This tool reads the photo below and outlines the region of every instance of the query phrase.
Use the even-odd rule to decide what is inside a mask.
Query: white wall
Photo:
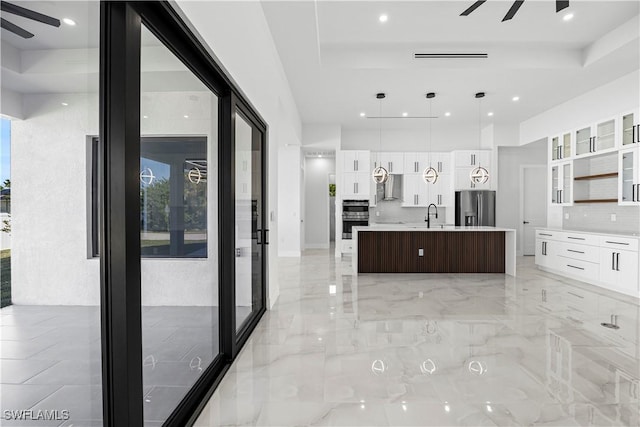
[[[638,107],[640,103],[640,69],[627,75],[570,100],[529,119],[520,124],[520,143],[524,144],[554,135],[569,130],[576,129],[580,126],[593,123],[601,119],[616,115]]]
[[[306,192],[304,221],[305,233],[305,248],[328,248],[330,240],[329,231],[330,224],[329,211],[329,175],[335,173],[335,158],[319,158],[307,157],[305,160],[305,194]]]
[[[260,3],[256,1],[246,2],[198,2],[179,0],[176,3],[202,40],[211,48],[211,52],[221,63],[265,120],[269,127],[269,166],[268,187],[269,195],[268,208],[270,213],[269,280],[268,301],[271,306],[275,303],[279,293],[277,262],[279,240],[278,217],[278,169],[294,166],[279,164],[278,149],[288,144],[300,145],[301,135],[301,123],[298,111]]]
[[[301,236],[302,216],[300,199],[301,191],[301,153],[300,146],[287,146],[280,149],[278,155],[278,164],[288,166],[278,168],[278,191],[279,193],[277,210],[278,214],[278,228],[280,232],[278,235],[278,255],[282,257],[299,257],[301,254]]]
[[[546,166],[547,160],[547,139],[518,147],[498,147],[498,187],[496,205],[496,226],[514,229],[516,230],[516,246],[521,252],[520,190],[520,170],[522,165],[541,165]],[[539,184],[546,187],[546,182]]]
[[[430,150],[426,130],[383,130],[382,137],[382,144],[380,144],[379,130],[359,130],[343,129],[341,137],[341,150],[350,150],[391,151],[396,152],[428,151],[447,151],[473,149],[478,149],[478,131],[454,130],[433,130]]]
[[[16,304],[79,305],[99,305],[99,259],[89,257],[90,234],[89,207],[90,158],[87,138],[98,134],[98,99],[96,94],[61,94],[57,95],[23,95],[25,120],[12,120],[12,300]],[[211,184],[208,188],[208,259],[142,259],[142,296],[144,305],[217,305],[217,187]],[[199,92],[172,92],[168,93],[145,93],[142,99],[142,109],[154,112],[140,124],[142,135],[203,135],[208,137],[208,164],[210,176],[217,176],[217,104],[211,94]],[[52,272],[65,272],[53,281]],[[189,120],[183,118],[185,111],[189,111]],[[64,101],[70,105],[64,107],[60,104]]]

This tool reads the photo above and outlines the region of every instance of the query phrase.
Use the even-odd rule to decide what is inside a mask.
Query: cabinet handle
[[[632,143],[636,143],[637,142],[636,139],[636,132],[637,126],[632,126]]]
[[[559,195],[559,203],[564,203],[563,198],[563,190],[559,190],[560,194]]]
[[[390,162],[388,163],[389,167],[389,173],[391,173],[393,169],[392,164],[394,163]]]
[[[570,236],[566,238],[569,238],[567,239],[578,240],[585,240],[585,238],[572,237]]]
[[[414,162],[414,172],[416,172],[417,174],[418,170],[418,162]]]
[[[640,201],[640,184],[636,184],[636,200],[635,200],[636,202]]]
[[[619,266],[619,259],[620,253],[616,253],[616,271],[620,271]]]
[[[615,270],[615,252],[612,252],[612,265],[611,269],[614,270]]]
[[[584,299],[584,296],[582,296],[578,294],[573,293],[569,291],[568,290],[568,294],[570,294],[571,295],[579,298]]]
[[[628,243],[621,242],[609,241],[605,241],[605,243],[614,244],[623,245],[628,246],[630,244]]]
[[[417,205],[418,204],[417,199],[418,198],[417,194],[414,194],[414,205]]]
[[[354,160],[353,161],[353,170],[356,171],[357,171],[357,164],[356,162],[358,161]]]
[[[584,254],[585,253],[584,251],[580,251],[569,249],[566,250],[569,252]]]
[[[633,184],[632,187],[632,201],[635,202],[636,200],[636,184]]]
[[[546,236],[553,236],[552,234],[540,233],[539,234],[539,235]]]
[[[546,250],[546,246],[547,242],[542,242],[542,255],[547,255]]]
[[[438,172],[442,172],[442,162],[438,162]]]
[[[636,132],[635,131],[636,140],[633,142],[638,143],[640,143],[640,124],[635,126]]]
[[[584,268],[571,265],[567,264],[567,266],[575,269],[584,270]]]
[[[355,195],[357,192],[356,187],[357,189],[356,184],[355,182],[353,185],[353,191]]]

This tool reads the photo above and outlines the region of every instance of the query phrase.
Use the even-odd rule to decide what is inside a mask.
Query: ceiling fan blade
[[[25,39],[31,38],[35,35],[14,24],[8,21],[3,18],[0,18],[0,27],[9,31]]]
[[[569,7],[569,0],[556,0],[556,13],[557,13]]]
[[[485,0],[478,0],[467,9],[463,12],[462,12],[460,16],[467,16],[484,3],[487,1]]]
[[[12,14],[43,23],[49,25],[56,27],[60,27],[60,20],[51,17],[16,5],[14,4],[2,1],[0,3],[0,9],[4,12]]]
[[[502,22],[504,22],[512,19],[524,2],[524,0],[516,0],[511,7],[503,19]]]

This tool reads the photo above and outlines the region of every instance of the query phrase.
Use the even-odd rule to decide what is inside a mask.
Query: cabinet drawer
[[[564,240],[564,234],[566,233],[561,232],[545,230],[536,230],[536,237],[541,239],[548,240]]]
[[[598,280],[599,276],[599,264],[585,261],[568,258],[561,256],[557,259],[560,269],[572,278],[578,278],[580,279],[585,278],[591,280]]]
[[[353,253],[353,241],[351,240],[343,240],[342,243],[342,253]]]
[[[582,244],[578,244],[562,242],[559,246],[557,254],[558,255],[568,258],[586,261],[594,263],[600,263],[600,252],[598,247],[594,246],[590,246]]]
[[[599,246],[601,236],[596,235],[573,233],[567,232],[569,233],[564,233],[563,240],[570,243],[588,245],[595,246]]]
[[[601,246],[607,248],[623,250],[632,251],[638,251],[638,238],[632,238],[613,236],[600,236],[601,240]]]

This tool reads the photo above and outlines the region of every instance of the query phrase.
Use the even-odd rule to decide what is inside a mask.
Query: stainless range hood
[[[387,181],[383,184],[377,184],[376,189],[376,195],[378,201],[390,201],[394,200],[401,199],[402,195],[402,175],[396,175],[390,174]]]

